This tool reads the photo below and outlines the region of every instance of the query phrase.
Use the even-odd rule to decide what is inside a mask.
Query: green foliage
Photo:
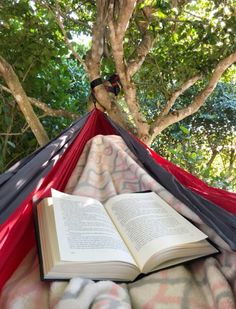
[[[43,102],[47,102],[48,106],[53,109],[63,109],[71,111],[78,112],[78,117],[86,113],[86,107],[87,97],[89,93],[89,83],[82,67],[77,65],[76,61],[67,57],[63,57],[59,60],[52,60],[48,62],[48,66],[40,70],[37,75],[25,84],[25,88],[29,96],[37,98]],[[38,146],[34,136],[27,126],[24,118],[15,103],[12,108],[13,102],[11,96],[2,93],[0,97],[0,170],[2,171],[21,158],[35,150]],[[45,116],[41,110],[34,108],[38,115],[50,138],[54,137],[64,129],[71,123],[71,119],[60,117],[53,117]],[[10,135],[1,135],[1,132],[8,132]]]
[[[67,50],[63,42],[63,39],[53,16],[48,12],[46,16],[45,10],[41,9],[36,10],[35,6],[33,6],[33,2],[29,1],[3,0],[1,2],[0,19],[1,23],[0,34],[0,47],[2,56],[10,63],[12,64],[20,79],[24,79],[30,67],[30,73],[27,77],[34,76],[40,68],[47,66],[48,60],[54,57],[59,57],[64,54]]]
[[[235,2],[230,0],[220,3],[217,1],[207,1],[199,0],[189,2],[184,6],[178,8],[168,5],[169,1],[155,1],[154,6],[158,7],[157,16],[152,18],[151,29],[156,38],[155,43],[151,51],[145,59],[145,63],[135,77],[136,82],[140,91],[142,91],[155,98],[159,92],[166,98],[185,81],[189,78],[199,73],[209,74],[219,60],[223,58],[235,50],[234,34],[236,31],[236,18],[234,12]],[[140,36],[134,34],[134,25],[129,36],[129,43],[126,48],[134,48]],[[132,47],[132,37],[134,45]]]
[[[36,4],[32,1],[27,1],[23,0],[17,1],[2,0],[0,6],[0,44],[1,54],[13,67],[21,82],[24,89],[28,95],[48,104],[49,107],[55,109],[63,109],[71,111],[78,112],[78,116],[86,113],[86,105],[89,88],[88,80],[83,69],[68,52],[68,48],[65,46],[63,37],[56,22],[53,13],[43,6]],[[38,146],[34,136],[28,127],[24,118],[18,107],[14,102],[11,96],[2,91],[0,97],[0,172],[4,170],[21,158],[35,150]],[[70,124],[72,120],[62,117],[46,117],[42,111],[34,107],[35,111],[46,130],[50,138],[54,137]],[[86,51],[84,45],[75,45],[82,58]],[[85,33],[89,32],[89,27],[84,26],[81,32]],[[72,21],[67,21],[72,23],[75,16],[73,16]],[[0,79],[2,85],[4,81]],[[82,6],[80,10],[82,13]]]
[[[43,102],[47,102],[48,106],[53,109],[61,109],[78,112],[78,116],[86,113],[87,104],[87,99],[89,92],[89,82],[81,65],[78,66],[75,59],[62,56],[60,60],[51,60],[46,68],[38,72],[36,78],[32,80],[30,87],[27,92],[31,97],[35,97]],[[60,119],[53,117],[45,117],[41,120],[51,139],[53,137],[57,134],[71,123],[71,120],[64,118]],[[43,113],[38,110],[38,114]]]
[[[29,130],[27,130],[26,122],[18,108],[15,103],[10,96],[2,93],[0,97],[0,155],[0,172],[4,170],[15,162],[24,157],[33,151],[38,146],[33,133]]]
[[[236,90],[234,83],[219,83],[214,92],[208,99],[205,105],[201,108],[199,113],[180,122],[180,124],[176,124],[168,128],[161,134],[157,138],[153,145],[156,151],[169,160],[182,167],[198,177],[200,177],[212,186],[214,186],[231,190],[236,190],[236,167],[234,158],[234,165],[230,167],[230,158],[232,150],[235,149],[236,141]],[[198,90],[199,85],[190,89],[182,96],[178,100],[179,107],[184,106]]]

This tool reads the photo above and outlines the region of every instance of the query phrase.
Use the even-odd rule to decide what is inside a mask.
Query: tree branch
[[[12,109],[11,108],[10,122],[7,129],[6,137],[5,137],[2,149],[2,156],[4,161],[5,161],[7,153],[8,140],[9,140],[10,133],[12,129],[14,116],[14,105]]]
[[[22,135],[22,131],[21,133],[0,133],[0,136],[18,136]]]
[[[132,16],[136,4],[136,0],[123,0],[125,1],[121,1],[121,5],[118,19],[117,24],[116,31],[117,39],[119,39],[122,41],[129,24],[129,22]]]
[[[21,110],[24,115],[26,120],[30,126],[38,142],[41,146],[48,142],[48,138],[47,134],[39,120],[33,110],[33,109],[25,92],[21,85],[21,84],[17,76],[13,70],[11,66],[4,58],[0,56],[0,73],[3,77],[5,81],[12,93]]]
[[[35,0],[35,1],[40,3],[40,5],[44,7],[54,15],[57,23],[61,30],[63,35],[64,40],[67,46],[74,56],[77,61],[83,66],[86,72],[88,71],[86,64],[76,51],[70,41],[67,35],[62,19],[62,17],[65,18],[65,16],[61,11],[59,5],[57,1],[55,1],[55,8],[53,8],[46,2],[42,0]]]
[[[168,114],[162,118],[159,122],[157,127],[152,127],[151,135],[151,139],[152,139],[170,125],[179,121],[197,112],[215,88],[219,80],[223,74],[236,60],[236,52],[223,59],[217,64],[213,72],[209,82],[205,88],[198,94],[190,105],[182,109],[174,111]]]
[[[97,11],[96,20],[93,26],[92,45],[91,50],[87,54],[86,59],[86,63],[88,70],[88,74],[90,82],[100,77],[100,65],[104,50],[104,41],[105,29],[107,20],[108,12],[108,5],[109,1],[105,0],[97,0]],[[102,110],[107,110],[108,112],[111,108],[111,101],[109,95],[105,89],[104,85],[100,85],[95,87],[93,91],[97,101],[100,105]]]
[[[210,158],[206,164],[206,168],[209,169],[210,169],[212,164],[219,152],[215,147],[213,150],[212,148],[212,153],[210,157]]]
[[[60,116],[72,119],[73,120],[77,119],[79,114],[64,110],[56,110],[51,108],[45,103],[34,98],[30,97],[28,97],[29,102],[33,105],[39,108],[45,112],[47,116],[51,116],[56,117]],[[8,93],[12,94],[11,90],[8,88],[0,84],[1,89]]]
[[[34,62],[33,60],[26,71],[26,73],[25,73],[23,78],[22,81],[23,82],[26,80],[27,76],[29,73],[34,64]]]
[[[143,63],[147,55],[152,47],[154,42],[154,38],[153,34],[149,31],[147,31],[144,35],[142,40],[138,47],[137,46],[136,53],[137,55],[135,59],[130,60],[127,66],[128,66],[128,73],[131,77],[132,76],[139,70]]]
[[[56,19],[59,26],[63,34],[65,42],[72,53],[79,63],[81,63],[84,68],[87,73],[88,71],[88,69],[86,64],[76,51],[73,46],[71,42],[69,40],[66,31],[64,27],[64,25],[62,21],[61,13],[58,4],[57,6],[57,10],[55,14]]]
[[[161,112],[158,116],[157,123],[158,121],[158,119],[160,119],[168,114],[170,110],[179,96],[181,95],[188,89],[192,86],[199,80],[201,79],[201,75],[196,75],[188,80],[177,90],[173,93],[171,95],[165,106]]]
[[[136,49],[134,53],[136,56],[131,59],[128,64],[128,72],[130,76],[132,76],[139,70],[145,59],[148,53],[152,47],[154,43],[155,38],[152,32],[148,28],[150,24],[152,16],[152,15],[155,11],[156,10],[151,7],[147,6],[142,9],[142,15],[144,19],[140,21],[136,22],[140,32],[141,32],[142,36],[142,40]]]
[[[39,108],[45,112],[47,116],[60,117],[60,116],[72,119],[73,120],[77,119],[79,114],[68,111],[59,109],[59,110],[54,109],[50,108],[47,104],[36,99],[31,97],[29,97],[29,101],[35,106]]]
[[[78,7],[77,8],[71,10],[66,12],[67,13],[61,12],[63,11],[60,11],[60,15],[65,19],[73,21],[73,23],[78,24],[76,25],[80,25],[84,27],[91,32],[92,32],[92,28],[88,23],[86,20],[80,20],[76,18],[75,19],[73,15],[70,15],[75,12],[80,9],[82,8]],[[81,2],[80,7],[82,4]],[[94,3],[90,3],[93,4],[94,6]]]
[[[124,61],[124,55],[123,42],[124,34],[118,33],[116,23],[113,19],[114,4],[113,1],[110,1],[109,9],[108,22],[110,33],[110,40],[114,59],[116,67],[117,72],[119,75],[123,87],[125,86],[127,77],[126,76],[126,67]]]
[[[233,170],[236,156],[236,153],[235,148],[232,148],[230,152],[230,156],[228,170],[228,177],[226,178],[230,178],[232,175]]]
[[[115,11],[114,1],[110,1],[108,19],[108,24],[110,32],[110,41],[115,64],[116,66],[116,71],[118,74],[125,94],[125,98],[134,121],[137,131],[138,136],[144,140],[147,133],[149,125],[146,124],[139,110],[139,107],[136,96],[136,91],[135,87],[132,82],[131,77],[127,69],[124,57],[124,52],[123,41],[126,29],[133,12],[136,2],[137,1],[122,1],[119,9],[118,16],[118,20],[114,19],[114,9]],[[119,23],[123,23],[122,25]]]

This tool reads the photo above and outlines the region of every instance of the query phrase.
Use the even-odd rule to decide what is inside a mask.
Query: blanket
[[[226,243],[194,213],[190,209],[171,194],[150,176],[119,136],[104,136],[98,135],[88,142],[65,188],[65,192],[72,194],[94,197],[104,202],[109,198],[120,193],[150,190],[154,191],[172,207],[184,216],[196,224],[220,249],[221,253],[213,257],[207,257],[179,265],[153,273],[131,283],[116,283],[108,280],[96,282],[91,280],[78,277],[65,281],[44,282],[40,280],[37,253],[35,248],[31,250],[5,285],[1,293],[0,308],[26,309],[37,308],[80,308],[91,308],[95,309],[102,308],[140,308],[144,309],[161,308],[189,308],[193,309],[198,308],[204,309],[217,308],[235,308],[236,298],[236,252],[232,252]]]

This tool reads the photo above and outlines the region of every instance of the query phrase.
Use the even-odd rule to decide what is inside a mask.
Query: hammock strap
[[[119,75],[115,73],[114,73],[106,80],[112,85],[110,86],[105,86],[106,91],[112,93],[116,96],[118,95],[121,89],[121,85]],[[91,93],[93,102],[96,108],[96,102],[100,103],[97,100],[94,92],[94,88],[104,83],[101,77],[94,79],[90,84],[92,92],[91,90]]]
[[[99,85],[103,84],[103,82],[101,78],[100,77],[96,79],[91,82],[90,85],[93,92],[93,89]]]

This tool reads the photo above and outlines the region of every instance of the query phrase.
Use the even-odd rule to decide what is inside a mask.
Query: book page
[[[105,205],[105,207],[121,235],[135,258],[140,269],[143,269],[144,265],[148,260],[154,254],[175,246],[205,239],[207,236],[198,229],[178,213],[155,193],[151,192],[152,193],[135,193],[118,195],[108,201]]]
[[[102,204],[94,199],[90,198],[70,195],[54,190],[52,190],[53,205],[57,235],[58,237],[59,250],[61,259],[67,261],[89,261],[93,262],[100,261],[104,262],[113,260],[116,261],[122,261],[130,263],[135,263],[127,248],[106,212]]]

